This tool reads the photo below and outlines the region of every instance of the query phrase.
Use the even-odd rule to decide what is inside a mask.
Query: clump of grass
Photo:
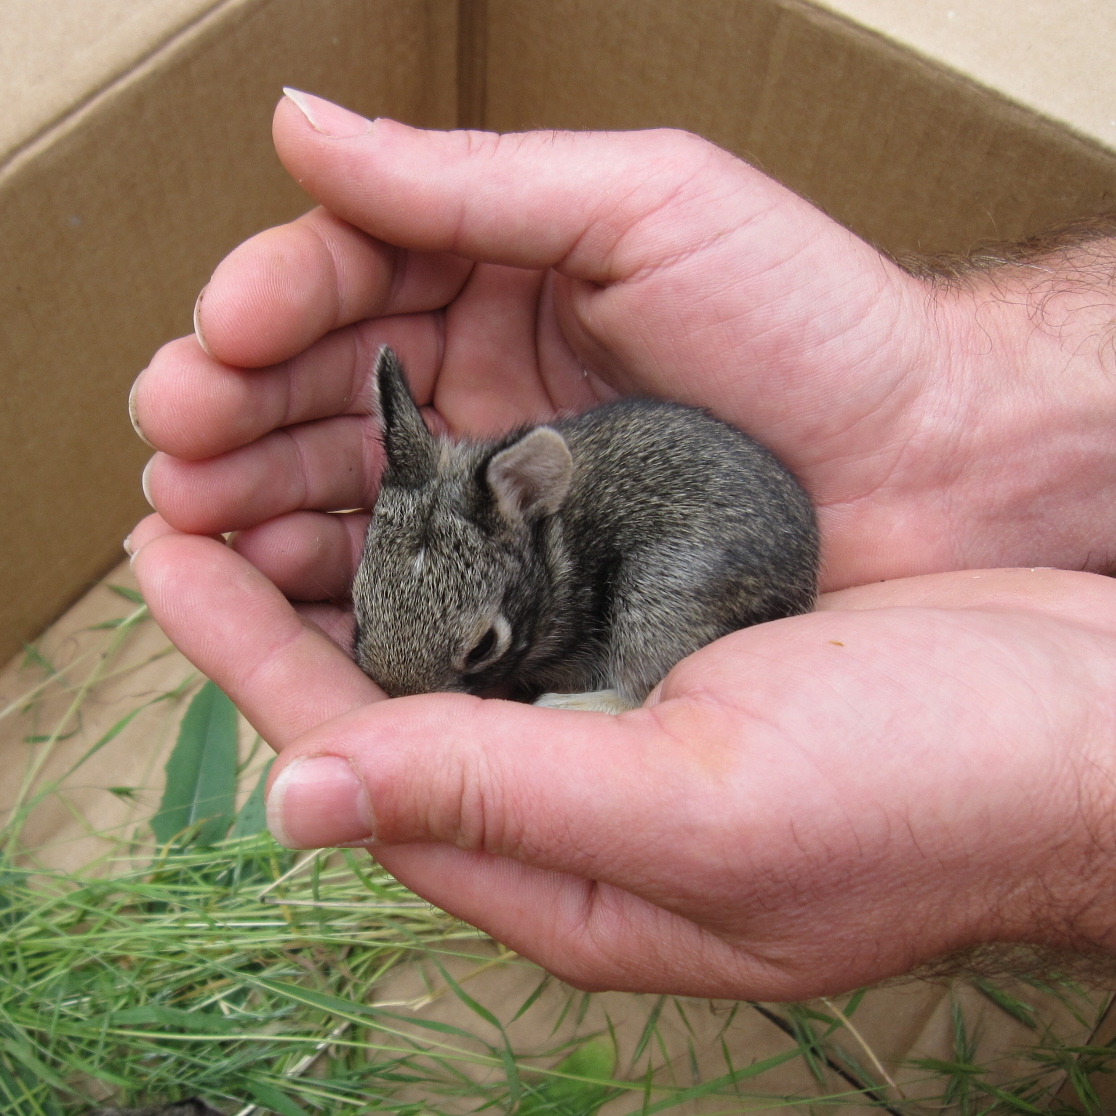
[[[40,677],[0,714],[28,719],[28,767],[0,838],[0,1111],[11,1116],[76,1116],[98,1106],[150,1106],[193,1097],[227,1115],[348,1116],[379,1112],[408,1116],[484,1112],[537,1116],[649,1116],[653,1113],[819,1112],[841,1107],[898,1114],[1100,1112],[1095,1082],[1116,1063],[1110,1046],[1087,1044],[1102,1001],[1067,983],[1044,986],[1042,1003],[1069,1006],[1078,1038],[1072,1042],[1015,986],[987,980],[955,985],[950,1024],[952,1050],[905,1066],[885,1065],[860,1024],[879,992],[805,1005],[710,1004],[669,997],[593,996],[572,991],[411,894],[359,851],[290,854],[264,831],[260,764],[238,752],[236,716],[226,697],[186,668],[172,685],[143,692],[105,731],[89,731],[82,710],[103,684],[166,654],[160,649],[126,662],[130,635],[148,623],[145,610],[126,591],[128,615],[97,626],[65,668],[38,650],[28,657]],[[37,811],[59,808],[87,759],[126,740],[140,711],[156,704],[179,726],[157,806],[140,786],[107,786],[104,791],[134,811],[134,822],[104,835],[98,856],[77,870],[60,871],[23,838]],[[976,1022],[981,1004],[1030,1035],[1026,1045],[992,1056]],[[77,760],[47,781],[48,758],[71,735]],[[753,1035],[770,1023],[772,1040],[758,1052]],[[55,721],[45,724],[43,700],[53,693]]]
[[[146,869],[101,879],[8,870],[2,921],[0,1028],[0,1096],[6,1094],[4,1112],[80,1112],[93,1096],[115,1095],[124,1103],[195,1094],[236,1103],[251,1099],[276,1112],[299,1112],[298,1102],[343,1111],[368,1101],[370,1077],[410,1076],[436,1090],[458,1081],[438,1070],[443,1061],[484,1062],[485,1054],[439,1034],[440,1058],[419,1065],[422,1047],[396,1023],[397,1012],[366,1006],[365,996],[384,974],[413,951],[443,949],[452,942],[478,942],[475,934],[432,911],[389,879],[346,854],[334,865],[313,856],[302,873],[292,872],[292,857],[261,833],[206,846],[169,851]]]

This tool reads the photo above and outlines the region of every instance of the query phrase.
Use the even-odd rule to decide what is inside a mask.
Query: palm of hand
[[[198,308],[199,330],[220,364],[187,339],[164,348],[137,384],[133,407],[146,436],[169,455],[154,459],[147,486],[161,514],[176,528],[204,534],[254,527],[237,545],[296,599],[342,596],[363,524],[301,513],[370,506],[381,464],[364,402],[376,350],[386,341],[400,352],[420,401],[429,405],[432,422],[458,434],[489,434],[634,391],[704,405],[768,444],[803,480],[819,504],[831,587],[946,566],[954,532],[943,526],[933,452],[911,453],[912,442],[946,439],[956,468],[964,455],[951,432],[926,432],[915,404],[926,391],[919,370],[935,360],[915,283],[813,208],[728,156],[689,137],[654,141],[624,138],[633,163],[664,147],[659,175],[639,190],[620,193],[617,184],[636,172],[591,146],[580,158],[604,183],[540,245],[529,237],[488,248],[517,266],[471,262],[435,241],[442,198],[418,199],[399,226],[384,230],[345,196],[345,183],[328,183],[331,208],[407,246],[393,249],[323,211],[249,241],[219,267]],[[892,535],[887,553],[862,545],[865,535]],[[894,531],[911,513],[913,503],[927,522]],[[313,168],[292,166],[302,181],[313,184]],[[332,570],[327,554],[349,556]]]

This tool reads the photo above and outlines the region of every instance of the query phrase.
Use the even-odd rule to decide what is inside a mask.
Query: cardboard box
[[[914,0],[834,0],[823,8],[797,0],[708,0],[696,7],[663,0],[190,0],[10,0],[0,8],[0,90],[8,107],[0,132],[0,363],[6,389],[0,402],[0,514],[7,530],[0,571],[10,590],[0,602],[0,660],[42,629],[118,559],[120,541],[144,508],[135,480],[147,453],[130,431],[122,404],[131,381],[160,343],[189,330],[192,302],[216,261],[247,234],[296,215],[307,204],[271,152],[268,121],[281,84],[303,86],[362,110],[430,126],[625,128],[670,125],[697,131],[754,162],[890,252],[964,250],[983,237],[1013,238],[1055,222],[1108,208],[1116,195],[1116,155],[1101,143],[1116,135],[1083,79],[1098,72],[1112,18],[1100,4],[1077,7],[1068,45],[1048,33],[1061,22],[1056,0],[1014,6],[1005,0],[972,0],[958,9],[988,37],[1011,33],[1017,63],[968,74],[944,68],[934,51],[957,65],[976,64],[933,20],[958,27],[943,4]],[[1045,71],[1044,50],[1056,44],[1054,73],[1022,84],[1027,106],[979,82]],[[860,13],[923,53],[845,18]],[[1049,104],[1057,120],[1035,111]]]
[[[306,198],[287,177],[270,146],[270,118],[282,84],[306,85],[372,114],[388,114],[434,126],[451,125],[456,117],[454,6],[415,0],[270,3],[265,0],[173,0],[73,0],[0,6],[0,39],[8,65],[0,68],[5,103],[17,106],[0,139],[0,361],[5,389],[0,400],[0,520],[6,526],[0,573],[9,589],[0,602],[0,659],[7,659],[119,560],[121,541],[146,508],[136,481],[149,452],[133,434],[125,408],[130,383],[161,343],[190,331],[192,304],[213,267],[234,245],[262,227],[288,220],[308,207]]]
[[[554,0],[544,5],[508,0],[488,0],[486,126],[502,131],[536,127],[601,128],[671,125],[694,130],[748,159],[872,242],[893,253],[963,251],[982,238],[1014,239],[1044,226],[1111,207],[1116,199],[1116,165],[1111,151],[989,88],[977,76],[954,71],[838,14],[857,5],[836,0],[823,8],[796,0],[718,0],[690,8],[668,0],[598,3],[587,0]],[[926,0],[875,4],[890,15],[897,31],[925,16]],[[1024,36],[1028,25],[1019,5],[1000,5],[1002,26]],[[1072,84],[1080,71],[1061,68],[1051,83]],[[1034,40],[1031,68],[1041,68],[1045,40]],[[1054,15],[1057,3],[1031,3],[1021,8]],[[1092,29],[1076,8],[1081,46]],[[989,7],[969,0],[957,9]],[[1107,31],[1112,16],[1096,14]]]
[[[1113,15],[1102,3],[1080,3],[1068,22],[1060,0],[969,0],[952,8],[936,0],[706,0],[698,6],[667,0],[212,0],[9,0],[0,7],[0,85],[7,111],[0,123],[0,431],[0,512],[6,531],[0,564],[7,590],[0,602],[0,662],[39,633],[120,560],[120,542],[144,508],[137,477],[148,452],[133,435],[124,406],[131,381],[159,344],[189,330],[193,300],[218,259],[253,231],[293,217],[308,206],[271,151],[269,119],[282,84],[307,88],[363,111],[427,126],[629,128],[668,125],[697,131],[755,163],[889,253],[964,251],[981,239],[1018,237],[1055,223],[1109,209],[1116,198],[1116,120],[1107,116]],[[881,993],[862,1031],[892,1069],[915,1050],[940,1056],[950,1050],[949,996],[922,985]],[[111,724],[137,688],[108,689],[80,735],[57,751],[59,770]],[[113,614],[114,598],[99,588],[51,631],[48,647],[77,647],[74,631]],[[121,782],[146,780],[157,797],[160,764],[149,742],[170,738],[147,717],[120,736],[145,758]],[[121,801],[87,790],[79,810],[106,825],[124,824]],[[67,863],[83,827],[62,813],[47,828]],[[986,1031],[1008,1052],[1025,1030],[991,1007]],[[29,676],[14,662],[0,680],[0,705],[20,694]],[[166,657],[143,686],[175,685],[189,668]],[[782,1032],[777,1022],[758,1015],[757,1049],[777,1049]],[[0,720],[0,747],[22,750],[26,726]],[[1060,1034],[1079,1027],[1031,991]],[[9,778],[0,800],[17,793]]]

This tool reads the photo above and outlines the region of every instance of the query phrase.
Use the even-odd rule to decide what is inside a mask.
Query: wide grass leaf
[[[517,1116],[595,1116],[604,1103],[617,1092],[609,1083],[615,1067],[615,1052],[612,1044],[601,1038],[589,1042],[570,1053],[556,1068],[558,1072],[570,1076],[549,1078],[535,1085],[519,1105]]]
[[[156,1004],[147,1004],[112,1013],[107,1022],[110,1026],[121,1027],[150,1024],[173,1027],[176,1031],[187,1033],[192,1032],[226,1034],[237,1031],[241,1026],[236,1019],[232,1019],[212,1011],[189,1011]]]
[[[237,815],[229,835],[232,839],[254,836],[265,831],[267,827],[266,818],[265,789],[268,776],[274,760],[272,759],[265,766],[254,788]]]
[[[38,1079],[25,1066],[10,1063],[5,1057],[0,1063],[0,1110],[7,1116],[60,1116],[60,1108],[54,1097],[48,1094],[45,1083]]]
[[[306,1110],[286,1094],[270,1085],[262,1082],[248,1081],[246,1087],[255,1100],[269,1111],[273,1111],[281,1116],[309,1116]]]
[[[159,810],[150,824],[158,842],[166,844],[193,826],[192,844],[213,845],[225,835],[233,818],[235,802],[237,750],[237,713],[230,699],[212,682],[207,682],[191,702],[183,719],[176,744],[166,765],[166,786]]]
[[[727,1086],[761,1075],[782,1064],[802,1055],[801,1048],[797,1047],[790,1050],[753,1063],[749,1066],[732,1071],[694,1087],[678,1091],[666,1098],[653,1104],[647,1103],[649,1095],[640,1109],[631,1110],[626,1116],[646,1116],[678,1106],[688,1101],[716,1095]]]

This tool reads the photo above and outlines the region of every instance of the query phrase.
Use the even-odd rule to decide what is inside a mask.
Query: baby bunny
[[[359,666],[391,696],[437,691],[501,692],[547,705],[616,711],[637,706],[677,662],[722,635],[747,626],[811,610],[817,593],[818,539],[813,509],[803,489],[769,452],[738,430],[699,409],[672,403],[627,399],[488,441],[452,441],[428,432],[394,352],[385,347],[379,354],[374,380],[387,464],[352,590],[356,624],[354,651]]]

